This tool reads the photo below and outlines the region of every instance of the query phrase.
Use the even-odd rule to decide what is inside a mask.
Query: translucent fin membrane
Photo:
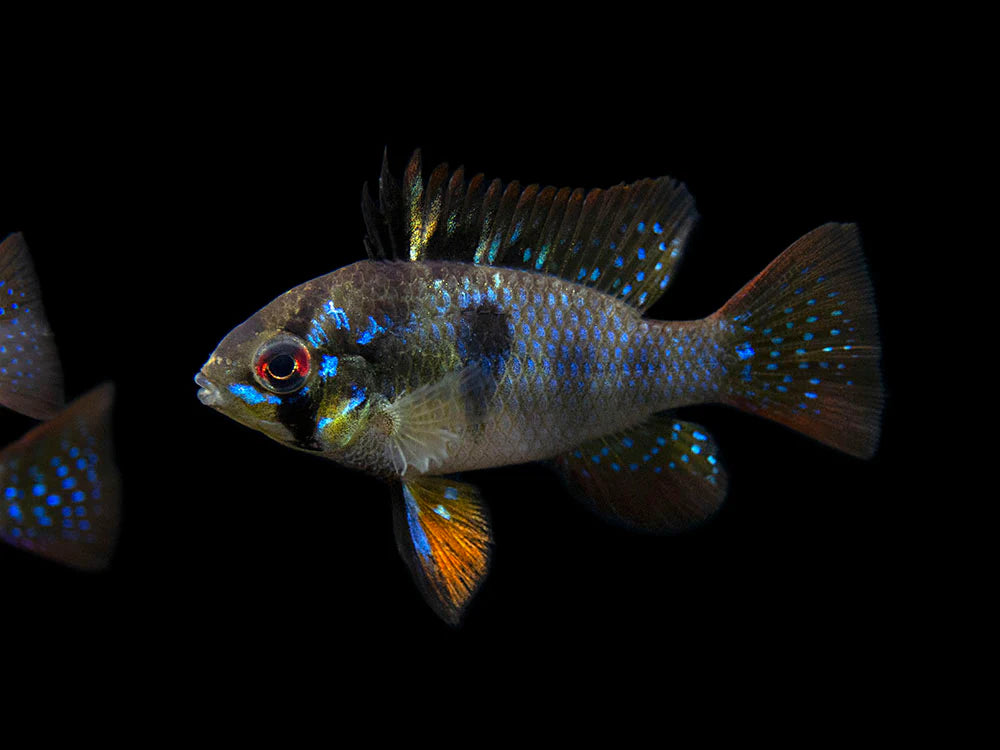
[[[55,418],[35,428],[0,453],[0,538],[16,546],[70,566],[86,569],[99,569],[107,566],[117,538],[119,519],[119,474],[113,458],[110,420],[114,388],[108,383],[92,391],[69,406]]]
[[[554,463],[577,495],[601,515],[636,529],[655,532],[679,531],[705,520],[719,508],[725,496],[727,480],[718,459],[717,447],[705,430],[698,425],[662,415],[639,427],[592,441],[556,459]]]
[[[419,150],[412,157],[399,187],[383,163],[377,207],[365,188],[361,205],[367,228],[366,246],[372,259],[454,260],[546,272],[605,292],[644,310],[654,303],[671,281],[689,233],[697,218],[694,202],[684,185],[670,178],[646,179],[627,185],[592,190],[531,186],[522,189],[517,181],[507,184],[478,175],[466,182],[462,167],[449,175],[447,165],[438,165],[424,184]]]
[[[489,519],[476,487],[448,479],[433,477],[423,477],[401,484],[401,497],[394,505],[394,527],[398,546],[428,604],[447,622],[457,625],[464,610],[486,575],[489,565],[492,547]]]
[[[794,243],[712,317],[719,329],[724,330],[729,403],[779,422],[852,455],[868,458],[875,452],[879,435],[883,396],[879,363],[880,349],[873,293],[855,225],[828,224],[816,229]]]
[[[42,306],[39,286],[27,246],[21,234],[13,234],[0,243],[0,404],[37,419],[50,419],[63,407],[64,401],[62,372],[52,334]]]

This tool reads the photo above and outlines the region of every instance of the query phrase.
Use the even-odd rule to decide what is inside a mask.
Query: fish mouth
[[[221,394],[217,386],[205,376],[203,372],[198,372],[195,377],[194,380],[197,385],[201,386],[197,394],[198,399],[203,405],[210,406],[216,406],[221,400]]]

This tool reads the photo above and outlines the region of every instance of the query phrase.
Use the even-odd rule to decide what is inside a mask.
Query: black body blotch
[[[490,302],[462,311],[458,325],[456,347],[464,366],[477,365],[483,377],[471,380],[466,401],[470,419],[474,423],[480,421],[496,388],[499,377],[503,374],[512,345],[513,338],[507,314]]]

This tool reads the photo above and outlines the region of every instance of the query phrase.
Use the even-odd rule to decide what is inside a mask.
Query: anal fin
[[[442,619],[453,625],[458,623],[463,612],[486,575],[491,557],[492,543],[488,514],[474,486],[439,477],[421,477],[402,484],[393,507],[394,529],[398,547],[426,601]]]
[[[720,507],[725,497],[727,480],[719,462],[715,443],[703,428],[695,424],[663,415],[635,428],[591,441],[556,459],[553,463],[570,485],[570,489],[601,515],[636,529],[654,532],[680,531],[707,519]]]

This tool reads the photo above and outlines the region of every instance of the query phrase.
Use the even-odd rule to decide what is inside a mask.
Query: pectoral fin
[[[448,623],[455,625],[484,578],[489,565],[492,545],[488,515],[476,488],[470,485],[438,477],[423,477],[401,484],[393,507],[394,529],[398,547],[426,601]]]
[[[468,403],[477,396],[482,378],[479,367],[469,366],[448,374],[436,382],[421,387],[402,395],[384,408],[392,427],[386,447],[390,460],[400,476],[404,476],[412,466],[418,473],[424,473],[436,465],[441,465],[447,457],[450,448],[468,422]]]
[[[705,520],[720,507],[726,493],[726,477],[717,458],[717,448],[708,433],[700,426],[665,415],[633,429],[592,441],[556,459],[553,463],[567,481],[571,489],[599,514],[640,530],[659,532],[679,531]]]

